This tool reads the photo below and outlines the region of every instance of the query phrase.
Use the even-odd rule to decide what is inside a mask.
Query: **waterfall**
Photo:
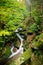
[[[19,49],[18,48],[16,52],[13,51],[14,47],[13,45],[11,48],[11,53],[12,53],[9,58],[13,58],[12,57],[17,55],[20,54],[20,55],[23,54],[23,46],[22,48],[23,44],[23,40],[18,32],[18,30],[15,31],[17,36],[20,40],[21,42]]]

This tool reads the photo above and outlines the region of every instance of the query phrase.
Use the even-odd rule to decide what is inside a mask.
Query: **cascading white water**
[[[19,55],[23,54],[23,46],[22,48],[23,44],[23,40],[20,35],[21,34],[17,33],[16,34],[20,40],[21,42],[19,49],[15,52],[13,51],[14,47],[15,46],[12,46],[11,51],[12,54],[11,54],[9,58],[13,58],[11,57],[18,55],[16,54],[21,54]],[[14,31],[17,32],[18,32],[18,30]]]
[[[14,51],[13,53],[14,46],[12,46],[11,48],[11,52],[13,55]]]

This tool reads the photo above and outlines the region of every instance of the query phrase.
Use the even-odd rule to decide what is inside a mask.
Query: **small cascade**
[[[9,58],[13,58],[11,57],[18,55],[19,53],[19,55],[23,54],[23,46],[22,48],[23,44],[23,40],[25,39],[22,39],[22,38],[18,32],[18,30],[15,31],[18,38],[20,39],[21,43],[19,49],[18,48],[16,52],[13,51],[14,47],[13,45],[11,48],[11,53],[12,53]]]
[[[14,45],[13,47],[12,45],[11,50],[12,55],[14,53],[13,48],[14,50]]]

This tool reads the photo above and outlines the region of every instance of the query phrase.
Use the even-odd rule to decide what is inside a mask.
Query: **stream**
[[[17,36],[20,40],[21,43],[19,49],[18,48],[16,52],[13,51],[14,47],[13,45],[11,48],[11,55],[8,57],[11,58],[19,54],[19,55],[23,54],[23,46],[22,48],[23,44],[24,39],[20,36],[18,29],[15,31]]]

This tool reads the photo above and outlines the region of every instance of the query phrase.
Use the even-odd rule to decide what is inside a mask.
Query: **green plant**
[[[35,22],[34,24],[33,24],[28,28],[34,33],[38,33],[40,30],[39,24],[38,26]]]
[[[26,8],[24,0],[23,2],[18,2],[15,0],[5,0],[7,1],[3,0],[1,1],[0,2],[0,18],[1,16],[0,20],[1,24],[0,22],[0,29],[2,30],[3,27],[5,31],[6,30],[9,32],[11,32],[17,28],[20,24],[24,18],[28,16],[28,10]],[[26,13],[27,13],[27,14],[26,15]]]

